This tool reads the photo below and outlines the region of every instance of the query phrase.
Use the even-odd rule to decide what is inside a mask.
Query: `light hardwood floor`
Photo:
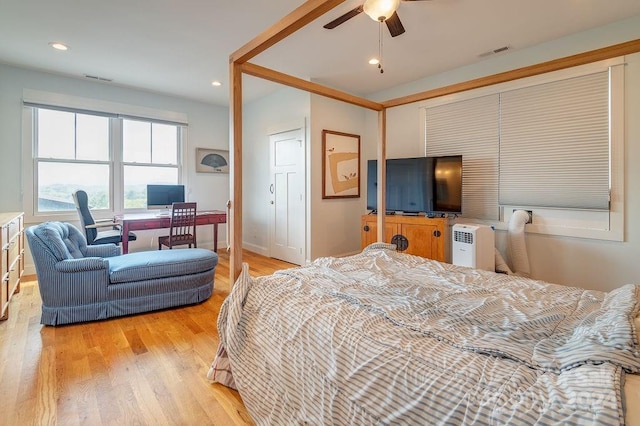
[[[208,383],[206,375],[218,344],[216,321],[220,306],[229,291],[229,255],[220,249],[213,296],[202,304],[94,322],[54,327],[39,324],[41,302],[35,278],[22,284],[21,290],[11,301],[9,319],[0,323],[0,425],[253,425],[238,393],[221,385]],[[249,263],[252,276],[267,275],[276,270],[296,266],[245,251],[243,260]]]

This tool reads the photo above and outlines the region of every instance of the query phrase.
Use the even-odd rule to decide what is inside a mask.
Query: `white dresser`
[[[7,320],[9,312],[9,304],[12,296],[20,291],[20,284],[25,265],[24,213],[20,212],[14,212],[12,213],[0,213],[0,224],[1,228],[0,241],[0,245],[2,249],[2,262],[1,275],[2,279],[0,283],[0,320]]]

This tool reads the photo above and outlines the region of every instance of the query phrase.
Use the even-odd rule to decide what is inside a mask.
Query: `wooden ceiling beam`
[[[287,15],[275,24],[256,37],[232,54],[230,56],[230,62],[242,64],[250,60],[267,49],[308,24],[345,1],[346,0],[309,0]]]
[[[381,102],[385,108],[389,108],[426,100],[451,94],[507,82],[537,75],[587,64],[630,54],[640,52],[640,39],[630,41],[545,62],[508,71],[459,83]]]

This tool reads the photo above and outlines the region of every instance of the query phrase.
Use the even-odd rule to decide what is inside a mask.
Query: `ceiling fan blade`
[[[396,11],[394,14],[385,21],[386,24],[392,37],[398,36],[404,33],[405,29]]]
[[[323,28],[332,29],[352,18],[363,12],[363,6],[361,5],[344,14],[332,21],[323,26]]]

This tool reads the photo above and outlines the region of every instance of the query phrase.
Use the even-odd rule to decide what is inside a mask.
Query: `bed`
[[[396,252],[391,244],[375,243],[353,257],[321,258],[306,266],[279,271],[270,276],[251,278],[246,265],[220,312],[218,323],[220,346],[208,375],[209,379],[238,389],[249,412],[258,424],[610,424],[638,424],[640,354],[637,335],[638,285],[626,285],[608,293],[561,286],[524,278],[456,266]]]

